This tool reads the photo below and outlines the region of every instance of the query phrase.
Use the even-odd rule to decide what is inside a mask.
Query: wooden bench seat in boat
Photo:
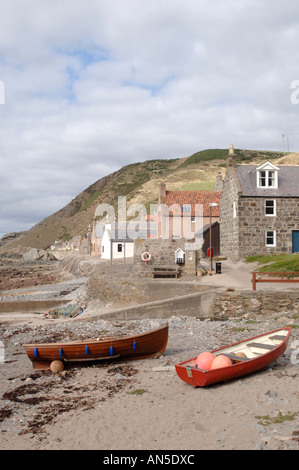
[[[254,342],[252,343],[247,343],[247,346],[255,348],[266,349],[271,350],[276,348],[278,346],[273,345],[260,343]]]
[[[274,336],[269,336],[269,339],[273,340],[282,341],[287,337],[283,335],[272,335]]]
[[[241,362],[246,361],[247,361],[251,358],[239,356],[231,353],[225,353],[223,354],[229,358],[234,361],[239,361]]]

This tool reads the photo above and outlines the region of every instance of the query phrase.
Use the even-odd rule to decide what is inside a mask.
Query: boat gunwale
[[[119,342],[123,342],[133,340],[137,338],[144,337],[157,333],[164,330],[168,330],[168,322],[163,325],[155,329],[133,335],[121,337],[117,337],[113,336],[100,339],[94,338],[95,339],[82,340],[66,342],[44,343],[27,343],[22,345],[25,349],[30,348],[43,348],[56,347],[81,346],[87,344],[98,344],[96,345],[106,344],[112,342],[114,343]]]

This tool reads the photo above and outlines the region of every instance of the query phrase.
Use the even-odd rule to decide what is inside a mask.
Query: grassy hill
[[[23,232],[20,236],[4,245],[0,250],[22,246],[26,246],[47,249],[57,238],[66,240],[76,235],[82,235],[87,232],[88,228],[92,223],[96,207],[102,203],[108,203],[117,208],[118,196],[127,196],[127,204],[140,203],[149,208],[149,204],[158,202],[158,186],[161,181],[165,182],[168,190],[213,190],[215,185],[217,172],[221,172],[225,176],[225,160],[228,154],[228,149],[210,149],[198,152],[188,157],[177,159],[170,159],[152,160],[128,165],[115,172],[100,179],[79,194],[66,206],[43,220],[26,232]],[[280,152],[274,152],[243,150],[236,149],[237,160],[241,163],[261,163],[266,160],[283,160],[284,154]]]

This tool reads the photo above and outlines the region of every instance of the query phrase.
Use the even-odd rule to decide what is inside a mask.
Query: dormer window
[[[274,187],[275,185],[275,172],[269,170],[259,171],[259,187]]]
[[[257,177],[257,187],[260,188],[277,188],[278,186],[278,174],[279,168],[272,164],[268,162],[266,162],[266,163],[257,168],[256,167]]]

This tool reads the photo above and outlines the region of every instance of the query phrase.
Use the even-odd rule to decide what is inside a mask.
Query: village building
[[[213,256],[220,256],[220,225],[217,221],[211,224],[206,224],[200,231],[195,233],[195,239],[200,237],[202,240],[202,252],[203,256],[208,257],[210,256],[209,249],[211,243],[213,251]],[[210,234],[211,231],[211,236]]]
[[[94,255],[101,256],[102,248],[102,237],[104,232],[105,226],[105,224],[101,223],[96,220],[95,216],[93,220],[93,225],[91,233],[91,255]]]
[[[106,224],[102,235],[101,242],[101,257],[108,260],[119,259],[133,258],[134,254],[134,239],[133,239],[127,235],[126,227],[122,228],[116,227],[111,224]]]
[[[278,166],[268,161],[260,165],[237,165],[233,146],[231,146],[227,160],[227,166],[220,203],[221,247],[221,254],[235,260],[241,259],[251,255],[289,254],[295,252],[299,252],[299,166]]]
[[[221,190],[207,191],[167,191],[165,183],[160,183],[159,188],[158,223],[158,238],[178,238],[193,239],[196,233],[202,232],[204,227],[208,225],[209,227],[216,222],[220,222],[220,204]],[[218,173],[217,183],[217,187],[221,188],[222,175]]]

